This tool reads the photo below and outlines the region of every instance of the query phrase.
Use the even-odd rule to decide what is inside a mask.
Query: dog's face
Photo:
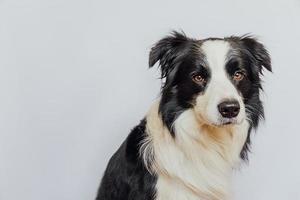
[[[151,50],[149,62],[150,66],[152,66],[159,61],[163,78],[166,78],[162,88],[162,96],[159,109],[163,120],[172,133],[172,125],[178,116],[187,109],[192,109],[200,122],[212,126],[223,126],[229,124],[237,124],[247,119],[251,125],[257,126],[259,118],[263,116],[263,109],[259,98],[260,80],[260,76],[263,66],[271,72],[271,67],[270,58],[264,46],[251,37],[230,37],[222,39],[218,38],[211,38],[203,40],[196,40],[188,38],[184,34],[176,33],[159,41]]]

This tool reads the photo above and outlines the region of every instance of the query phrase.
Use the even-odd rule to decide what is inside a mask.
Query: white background
[[[148,53],[152,44],[173,29],[184,30],[187,35],[197,38],[216,36],[242,35],[250,32],[260,37],[269,50],[273,60],[274,73],[266,73],[264,98],[266,110],[266,119],[253,138],[254,143],[249,165],[245,165],[235,173],[234,192],[237,200],[300,200],[300,134],[299,130],[300,44],[300,1],[296,0],[206,1],[171,1],[154,0],[150,1],[48,0],[0,0],[0,200],[83,200],[94,199],[102,174],[109,158],[125,138],[132,127],[139,122],[159,93],[159,74],[157,69],[148,70]]]

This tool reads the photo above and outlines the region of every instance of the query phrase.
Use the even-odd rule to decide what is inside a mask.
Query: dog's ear
[[[268,52],[262,43],[258,42],[254,37],[248,36],[246,36],[241,39],[241,40],[255,60],[256,61],[259,68],[259,71],[262,72],[262,67],[263,67],[269,71],[272,71],[271,63],[271,59]]]
[[[183,32],[181,33],[174,31],[173,31],[170,36],[168,36],[158,41],[151,49],[149,56],[149,67],[150,67],[154,66],[159,60],[159,64],[161,71],[161,78],[165,78],[174,68],[176,63],[184,52],[181,51],[188,41],[192,40],[188,38],[187,38],[185,34]]]

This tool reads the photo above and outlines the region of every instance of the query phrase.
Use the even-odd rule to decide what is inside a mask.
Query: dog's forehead
[[[217,70],[223,68],[224,68],[226,62],[230,51],[231,49],[230,43],[227,41],[221,39],[217,39],[215,40],[207,40],[203,42],[200,48],[201,52],[204,56],[209,68],[213,70]]]

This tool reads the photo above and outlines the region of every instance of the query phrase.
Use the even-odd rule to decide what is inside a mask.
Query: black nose
[[[218,109],[221,115],[226,118],[231,118],[236,117],[239,113],[240,109],[240,105],[239,105],[238,101],[234,100],[228,100],[223,102],[218,105]]]

